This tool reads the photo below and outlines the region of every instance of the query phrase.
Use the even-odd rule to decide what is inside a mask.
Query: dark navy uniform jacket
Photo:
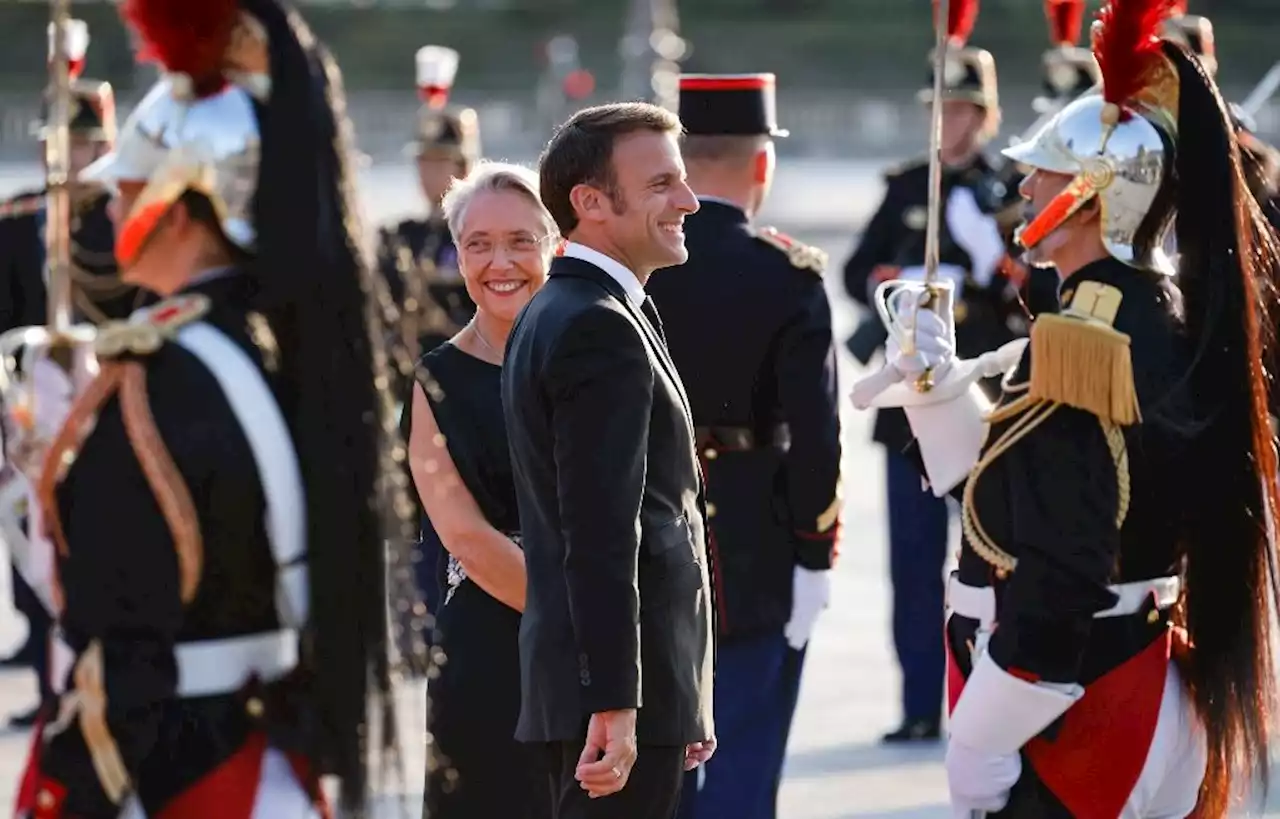
[[[447,224],[441,219],[434,216],[424,219],[408,219],[380,229],[377,253],[378,267],[396,304],[403,307],[411,275],[417,275],[428,296],[417,315],[420,331],[420,353],[427,352],[455,335],[473,316],[476,307],[467,294],[459,271],[457,250]]]
[[[821,273],[825,255],[769,228],[753,229],[743,211],[725,202],[703,199],[700,210],[684,220],[689,262],[653,273],[646,287],[660,313],[670,352],[688,392],[707,483],[708,507],[721,635],[737,637],[781,628],[790,617],[793,569],[798,564],[817,570],[831,567],[840,511],[838,496],[840,452],[837,381],[829,305]]]
[[[45,241],[44,237],[45,199],[43,191],[27,191],[0,204],[0,331],[22,326],[44,325],[47,319],[47,290],[45,282]],[[119,281],[114,253],[114,230],[106,210],[110,197],[104,192],[72,208],[73,310],[79,319],[99,323],[104,320],[125,318],[150,297]]]

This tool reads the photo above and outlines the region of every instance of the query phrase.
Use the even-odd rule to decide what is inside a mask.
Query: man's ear
[[[606,195],[599,189],[585,183],[579,183],[573,187],[569,193],[569,201],[579,221],[601,222],[609,205]]]

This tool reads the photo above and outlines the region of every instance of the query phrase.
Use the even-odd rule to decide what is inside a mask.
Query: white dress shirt
[[[573,242],[567,242],[561,255],[591,263],[605,272],[622,286],[631,304],[638,309],[642,307],[646,297],[643,287],[635,274],[615,259],[587,246]]]

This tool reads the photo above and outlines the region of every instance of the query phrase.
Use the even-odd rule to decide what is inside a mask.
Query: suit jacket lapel
[[[691,437],[694,436],[691,407],[678,373],[665,345],[648,319],[639,308],[632,304],[621,284],[607,273],[589,262],[569,257],[560,257],[553,260],[550,276],[566,275],[589,279],[599,284],[623,305],[640,327],[663,368],[674,385],[681,402]]]

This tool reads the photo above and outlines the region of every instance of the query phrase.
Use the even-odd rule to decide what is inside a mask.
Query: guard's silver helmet
[[[134,109],[121,129],[114,149],[81,172],[80,178],[115,188],[128,183],[143,185],[118,229],[116,256],[124,268],[132,264],[159,222],[178,198],[190,190],[207,196],[217,212],[226,239],[247,252],[255,251],[257,235],[251,212],[260,158],[260,134],[253,98],[265,101],[271,90],[264,32],[251,16],[241,13],[233,50],[227,54],[227,81],[211,93],[197,93],[189,76],[177,72],[163,75]]]
[[[1176,70],[1154,40],[1142,60],[1142,75],[1133,86],[1137,89],[1127,100],[1107,101],[1105,71],[1101,88],[1072,102],[1047,122],[1032,138],[1002,151],[1007,157],[1033,169],[1073,175],[1072,181],[1053,201],[1019,231],[1018,241],[1027,250],[1036,246],[1095,196],[1100,201],[1102,238],[1109,253],[1122,262],[1143,269],[1172,273],[1173,267],[1161,246],[1172,219],[1161,225],[1144,225],[1173,158],[1169,152],[1175,141],[1178,104],[1178,78]],[[1140,229],[1147,227],[1151,238],[1140,248],[1136,242]],[[1099,27],[1095,24],[1095,55]]]

